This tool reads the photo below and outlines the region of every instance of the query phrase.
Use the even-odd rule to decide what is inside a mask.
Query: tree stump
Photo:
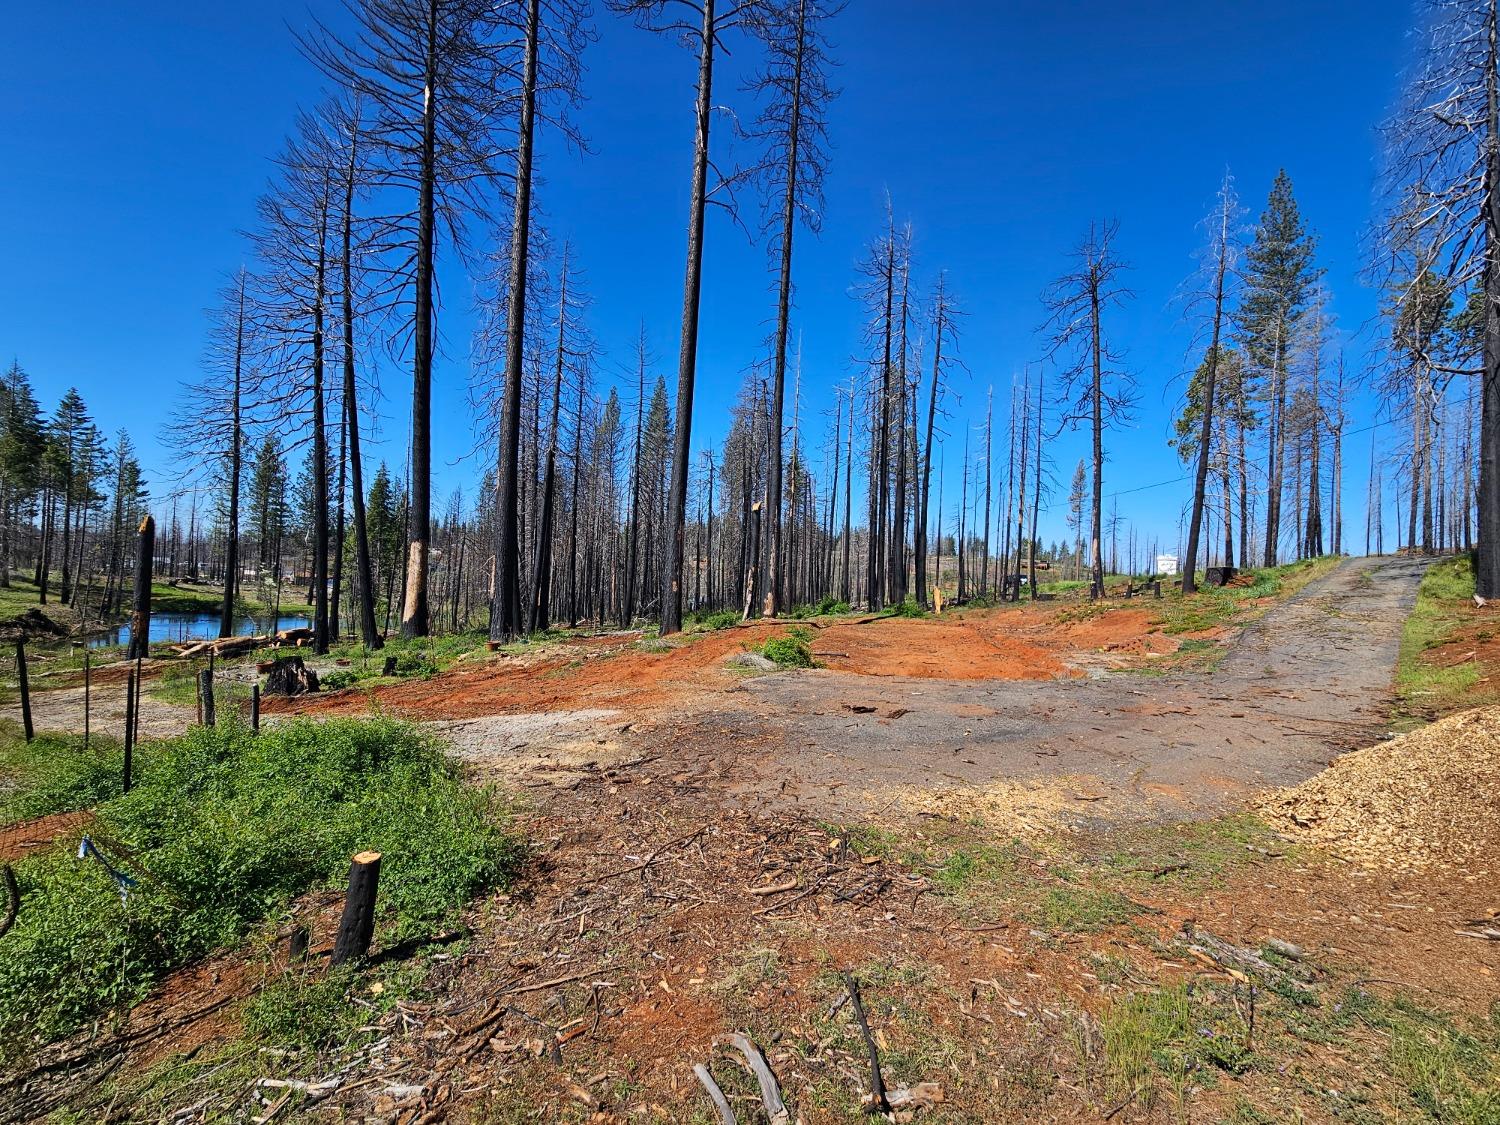
[[[265,688],[265,693],[290,697],[319,690],[318,676],[315,671],[307,667],[301,657],[287,657],[276,660],[267,676]]]
[[[373,936],[374,917],[381,853],[366,850],[353,856],[346,899],[330,963],[335,966],[351,961],[364,960]]]

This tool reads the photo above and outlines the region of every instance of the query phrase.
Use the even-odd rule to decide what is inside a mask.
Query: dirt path
[[[745,795],[791,801],[820,815],[862,814],[900,808],[1064,823],[1193,816],[1225,810],[1259,788],[1297,783],[1323,768],[1341,750],[1377,738],[1386,726],[1400,634],[1426,563],[1416,558],[1351,559],[1246,630],[1213,674],[1151,675],[1113,673],[1091,678],[1035,682],[913,679],[859,676],[827,671],[775,674],[745,683],[751,706],[719,700],[676,723],[664,724],[641,738],[679,745],[720,740],[726,728],[774,747],[740,784]]]
[[[1014,611],[950,621],[835,623],[820,630],[813,646],[832,668],[747,678],[733,674],[722,661],[766,634],[763,629],[731,629],[661,653],[640,649],[633,635],[573,638],[556,651],[463,666],[434,679],[301,700],[287,710],[362,714],[374,707],[431,722],[471,761],[511,783],[537,788],[571,785],[590,772],[644,761],[640,776],[693,777],[720,794],[836,818],[932,812],[972,815],[1022,828],[1195,816],[1238,806],[1253,790],[1299,782],[1324,767],[1339,750],[1372,740],[1385,729],[1401,629],[1426,563],[1418,558],[1348,560],[1244,631],[1213,672],[1157,675],[1111,671],[1097,653],[1100,639],[1118,633],[1158,647],[1177,640],[1149,629],[1149,610],[1115,609],[1109,617],[1043,630],[1043,615]],[[36,693],[39,727],[81,729],[81,688]],[[142,726],[150,736],[173,734],[192,721],[192,712],[146,696]],[[99,676],[95,686],[95,726],[114,730],[123,719],[123,686]],[[1028,667],[1053,678],[1011,679]],[[1061,637],[1073,650],[1051,652]],[[848,663],[878,674],[840,670]]]

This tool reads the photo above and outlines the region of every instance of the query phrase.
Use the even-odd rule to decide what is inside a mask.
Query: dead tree
[[[1198,407],[1200,425],[1190,518],[1182,569],[1182,590],[1185,595],[1195,591],[1199,540],[1204,512],[1217,401],[1220,343],[1227,301],[1232,298],[1231,285],[1235,249],[1234,240],[1239,208],[1231,177],[1226,171],[1213,212],[1204,224],[1210,233],[1209,243],[1204,252],[1201,267],[1207,274],[1207,293],[1211,306],[1208,350]]]
[[[764,612],[773,617],[783,609],[782,538],[782,424],[789,322],[791,307],[794,233],[799,220],[814,234],[821,230],[822,186],[827,159],[826,117],[828,105],[837,94],[828,82],[828,45],[821,26],[841,8],[821,0],[773,0],[754,12],[754,28],[767,50],[763,67],[750,84],[751,91],[764,99],[764,107],[750,133],[764,148],[758,171],[768,202],[766,227],[776,232],[772,259],[778,274],[777,314],[772,353],[771,449],[768,464],[766,532],[768,568]]]
[[[716,0],[703,0],[701,5],[690,0],[608,0],[612,10],[634,16],[639,25],[657,32],[680,36],[697,50],[696,120],[680,342],[674,444],[663,547],[660,631],[665,636],[682,630],[682,579],[686,501],[691,453],[691,428],[696,369],[709,164],[714,62],[721,35],[742,23],[755,7],[751,1],[723,6]],[[678,11],[698,16],[698,20],[675,18]]]
[[[504,382],[500,423],[497,471],[498,505],[495,548],[495,579],[489,632],[491,641],[511,640],[522,631],[520,501],[521,406],[526,333],[535,133],[541,91],[576,99],[580,56],[585,36],[583,7],[568,0],[526,0],[522,37],[524,45],[518,93],[519,111],[507,294]],[[546,579],[539,570],[533,576],[532,622],[547,609],[534,592]],[[564,116],[554,118],[569,139],[578,140]],[[537,540],[538,559],[543,548]],[[550,491],[543,503],[550,505]],[[549,456],[555,467],[555,451]]]
[[[928,599],[926,579],[926,549],[934,433],[944,368],[944,345],[949,345],[949,363],[956,344],[956,319],[960,315],[947,291],[945,274],[940,272],[932,303],[933,361],[919,479],[916,521],[915,567],[916,597],[919,604],[925,605]],[[941,523],[941,498],[938,506],[939,528]],[[940,586],[940,575],[936,575],[934,582]]]
[[[1074,252],[1075,268],[1052,284],[1043,297],[1051,343],[1050,354],[1060,360],[1060,399],[1065,427],[1086,424],[1092,432],[1091,590],[1094,597],[1102,597],[1104,572],[1101,519],[1105,429],[1126,421],[1133,401],[1133,385],[1129,375],[1118,367],[1121,357],[1110,345],[1103,324],[1104,311],[1118,306],[1131,295],[1119,278],[1128,267],[1113,251],[1118,223],[1092,223],[1088,234]]]
[[[410,340],[413,379],[410,457],[410,496],[401,626],[404,636],[425,636],[429,633],[428,582],[431,517],[431,397],[434,344],[437,233],[440,224],[462,252],[468,214],[491,215],[491,195],[499,187],[497,131],[510,116],[513,37],[505,22],[511,9],[479,0],[365,0],[353,9],[354,33],[345,39],[322,24],[300,41],[304,52],[337,87],[359,98],[368,111],[364,129],[374,185],[411,193],[412,207],[391,220],[388,241],[391,280],[382,305],[402,323],[398,336]]]

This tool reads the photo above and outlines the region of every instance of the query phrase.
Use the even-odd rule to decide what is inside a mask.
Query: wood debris
[[[1292,837],[1325,846],[1341,857],[1363,865],[1403,871],[1459,870],[1480,876],[1493,862],[1500,839],[1500,816],[1496,815],[1494,794],[1500,786],[1500,706],[1462,712],[1402,736],[1340,757],[1326,771],[1295,787],[1278,792],[1260,802],[1259,811],[1273,825]]]

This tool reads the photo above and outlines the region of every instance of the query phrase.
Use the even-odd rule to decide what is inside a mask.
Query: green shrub
[[[895,617],[910,618],[919,618],[927,615],[926,607],[911,597],[891,608],[890,615]]]
[[[335,691],[350,687],[367,678],[369,674],[353,667],[338,668],[320,677],[320,689],[328,691]]]
[[[102,865],[59,850],[17,864],[24,906],[0,956],[0,1042],[23,1049],[26,1041],[56,1037],[102,1009],[134,1003],[170,967],[239,940],[249,927],[309,889],[343,882],[352,852],[367,848],[382,852],[379,935],[385,941],[424,937],[440,929],[480,888],[507,880],[521,860],[521,844],[501,824],[493,793],[464,784],[435,743],[412,726],[385,720],[287,721],[255,735],[234,719],[216,729],[197,728],[144,758],[132,792],[100,804],[93,836],[112,863],[139,880],[124,898]]]
[[[792,626],[785,635],[768,639],[759,649],[760,654],[779,666],[786,668],[812,668],[817,666],[810,649],[812,634],[810,630],[801,626]]]
[[[732,627],[738,624],[742,616],[734,610],[724,610],[708,614],[700,615],[697,619],[698,625],[703,629],[709,631],[717,631]]]
[[[41,732],[28,745],[16,727],[7,726],[0,734],[0,823],[9,823],[59,812],[88,808],[120,792],[123,766],[121,746],[114,739],[93,735],[86,750],[81,736]]]
[[[831,595],[825,595],[818,605],[816,612],[820,615],[827,615],[846,614],[850,612],[850,607],[848,603]]]

